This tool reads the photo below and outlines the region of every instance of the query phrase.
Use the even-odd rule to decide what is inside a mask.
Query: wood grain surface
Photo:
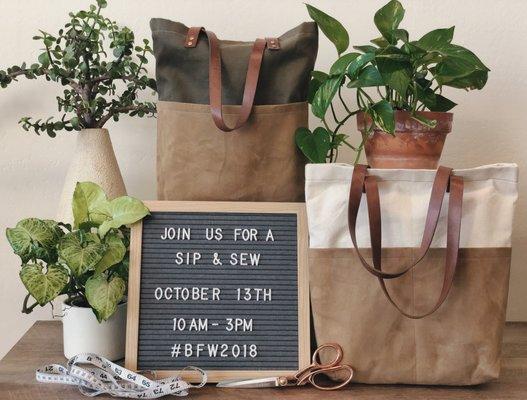
[[[509,323],[505,329],[503,350],[502,373],[498,381],[473,387],[437,387],[386,385],[366,385],[352,384],[347,389],[331,392],[322,392],[310,387],[278,389],[219,389],[212,385],[192,391],[189,397],[197,399],[241,400],[250,399],[299,399],[303,400],[320,399],[359,400],[366,399],[385,400],[425,399],[429,400],[470,399],[492,400],[527,399],[527,323]],[[35,370],[45,364],[54,363],[64,364],[66,360],[62,354],[62,334],[61,323],[57,321],[40,321],[35,323],[0,363],[0,400],[66,400],[87,399],[74,387],[38,383],[35,379]],[[98,396],[97,399],[114,399],[110,396]]]

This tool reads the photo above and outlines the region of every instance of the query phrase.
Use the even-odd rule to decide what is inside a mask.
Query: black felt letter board
[[[143,221],[142,230],[137,370],[178,370],[189,365],[211,370],[295,370],[299,368],[298,301],[298,262],[297,233],[298,215],[293,213],[202,212],[154,212]]]

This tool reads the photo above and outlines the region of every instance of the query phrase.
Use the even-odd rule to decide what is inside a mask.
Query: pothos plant
[[[371,40],[371,44],[352,46],[356,51],[347,52],[349,45],[349,35],[341,23],[313,6],[307,5],[308,13],[325,35],[336,47],[338,58],[327,72],[313,71],[310,83],[308,100],[313,114],[320,119],[322,125],[311,131],[306,127],[299,128],[296,133],[296,143],[310,161],[316,163],[333,162],[337,160],[339,146],[348,146],[356,152],[355,164],[358,161],[365,142],[375,127],[394,136],[395,129],[395,111],[400,110],[410,112],[412,117],[424,125],[434,128],[436,121],[427,118],[420,112],[425,110],[443,112],[451,110],[456,104],[443,95],[443,88],[449,87],[467,90],[483,88],[486,84],[489,70],[473,52],[452,42],[455,27],[437,29],[427,33],[417,40],[411,40],[408,31],[399,27],[406,11],[398,0],[391,0],[374,14],[374,23],[382,36]],[[342,132],[348,119],[362,111],[370,117],[371,125],[358,144],[351,144],[347,135]],[[357,107],[351,107],[345,100],[342,92],[344,87],[353,90]],[[337,116],[337,107],[344,109],[344,115]]]
[[[66,304],[92,308],[99,322],[106,320],[115,312],[117,305],[125,298],[128,276],[129,252],[129,225],[148,215],[149,211],[141,201],[126,195],[109,201],[101,188],[94,183],[85,182],[76,184],[72,202],[74,225],[43,219],[29,218],[19,221],[15,227],[6,229],[7,238],[15,254],[19,256],[22,263],[19,275],[28,293],[24,300],[22,312],[29,313],[38,305],[45,306],[59,296],[66,295]],[[28,304],[31,297],[36,301],[32,305]]]
[[[100,11],[107,6],[106,0],[97,0],[96,5],[90,5],[89,9],[69,14],[69,21],[54,35],[41,30],[33,39],[40,42],[44,46],[36,62],[30,64],[24,63],[0,71],[0,87],[5,88],[22,77],[29,79],[41,78],[58,83],[64,87],[62,95],[57,97],[58,111],[62,113],[61,118],[34,119],[30,117],[24,117],[19,121],[26,131],[32,130],[37,134],[46,133],[51,137],[55,137],[58,131],[64,130],[68,131],[79,130],[86,128],[102,128],[109,119],[118,121],[121,114],[142,117],[155,115],[156,111],[155,103],[148,101],[141,101],[138,97],[139,92],[148,88],[156,90],[156,81],[148,77],[145,66],[148,62],[147,55],[153,53],[148,40],[144,39],[141,44],[136,44],[134,34],[129,28],[118,26],[116,22],[102,15]]]

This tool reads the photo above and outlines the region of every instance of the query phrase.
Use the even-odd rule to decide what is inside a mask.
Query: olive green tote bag
[[[315,23],[304,23],[279,37],[258,39],[253,42],[219,40],[215,34],[200,27],[189,28],[183,24],[163,19],[152,19],[151,24],[156,62],[156,74],[159,94],[157,158],[158,198],[162,200],[293,201],[304,201],[304,159],[296,147],[294,137],[295,129],[308,124],[308,109],[307,98],[310,73],[313,69],[318,48],[318,32]]]

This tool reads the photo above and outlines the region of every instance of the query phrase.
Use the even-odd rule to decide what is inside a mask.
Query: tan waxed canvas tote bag
[[[304,172],[305,160],[295,145],[295,130],[301,126],[307,126],[308,112],[307,98],[310,75],[315,63],[318,43],[318,31],[315,23],[304,23],[277,38],[264,38],[251,42],[218,40],[215,34],[200,27],[189,28],[183,24],[162,19],[152,19],[151,24],[156,62],[156,74],[159,96],[157,158],[158,199],[165,200],[304,201]]]
[[[344,362],[353,365],[355,372],[354,381],[368,383],[385,383],[471,385],[495,379],[499,376],[501,344],[508,292],[513,213],[517,195],[517,165],[499,164],[455,171],[441,167],[437,170],[378,170],[339,164],[309,164],[306,168],[306,195],[310,241],[309,263],[312,307],[317,344],[338,341],[344,349]]]

